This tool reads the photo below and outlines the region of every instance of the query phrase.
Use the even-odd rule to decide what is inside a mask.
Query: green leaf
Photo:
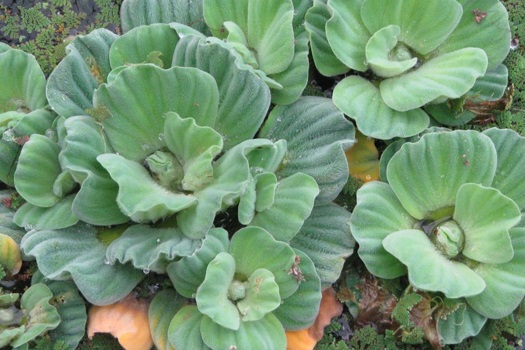
[[[48,333],[53,341],[63,341],[72,349],[77,347],[80,341],[85,336],[85,329],[87,321],[87,315],[85,301],[79,293],[75,284],[71,281],[46,281],[41,273],[39,272],[33,275],[32,284],[39,283],[45,283],[53,293],[52,303],[57,309],[61,321],[59,325]]]
[[[111,179],[108,173],[96,159],[98,155],[113,151],[106,138],[101,125],[95,122],[92,118],[85,116],[75,116],[67,119],[64,124],[67,134],[64,141],[64,145],[59,155],[59,159],[63,167],[68,170],[81,185],[73,204],[73,211],[83,221],[95,225],[113,225],[126,222],[130,219],[120,211],[116,200],[118,192],[118,184]]]
[[[464,233],[465,241],[462,253],[467,257],[478,262],[490,264],[500,264],[510,261],[513,255],[513,250],[508,230],[521,220],[520,208],[509,198],[496,189],[484,187],[477,184],[468,183],[461,186],[458,190],[453,218],[460,226]]]
[[[161,23],[134,28],[118,38],[113,44],[110,49],[109,56],[112,68],[128,65],[143,63],[157,63],[152,61],[153,56],[157,58],[161,68],[170,68],[171,66],[174,51],[179,39],[177,32],[167,24]]]
[[[392,24],[400,27],[401,31],[399,39],[421,54],[426,55],[438,47],[451,33],[459,22],[462,14],[462,9],[460,4],[454,0],[438,0],[427,4],[417,0],[409,0],[383,3],[385,2],[378,0],[364,0],[361,9],[361,17],[364,23],[370,32],[374,33],[382,28]]]
[[[355,70],[363,72],[367,70],[365,51],[365,47],[371,35],[362,21],[360,12],[363,2],[362,0],[349,2],[338,0],[331,0],[327,2],[332,16],[326,23],[326,36],[330,46],[337,58],[347,66]]]
[[[46,107],[47,103],[45,92],[45,87],[46,83],[44,74],[37,61],[34,56],[20,50],[14,49],[9,49],[0,53],[0,72],[3,82],[0,88],[0,115],[5,112],[10,111],[16,111],[26,113],[42,108]]]
[[[60,322],[60,317],[55,307],[49,302],[53,296],[53,294],[45,284],[39,283],[32,286],[23,294],[20,302],[22,309],[26,310],[28,321],[26,325],[25,332],[10,343],[13,348],[20,346],[34,339],[38,336],[47,331],[56,328]]]
[[[336,57],[328,41],[325,29],[326,22],[329,20],[332,14],[325,2],[319,1],[315,1],[314,6],[307,11],[305,18],[305,27],[309,34],[310,44],[312,53],[312,57],[316,67],[320,73],[326,76],[333,76],[345,73],[350,69]]]
[[[509,231],[511,237],[514,250],[514,255],[511,261],[503,264],[479,264],[473,269],[479,276],[485,280],[487,286],[483,292],[475,296],[467,298],[469,305],[477,312],[483,316],[494,319],[498,319],[508,315],[519,306],[525,294],[525,228],[514,228]]]
[[[415,135],[421,132],[428,127],[429,119],[426,113],[420,109],[415,109],[405,112],[401,112],[393,109],[386,104],[381,95],[380,90],[369,81],[359,76],[350,76],[345,78],[335,86],[333,97],[333,102],[340,110],[351,118],[355,120],[358,128],[363,134],[378,139],[390,139],[396,137],[407,137]]]
[[[367,62],[376,74],[382,77],[392,77],[403,73],[416,65],[418,60],[416,56],[409,59],[403,59],[403,60],[392,58],[392,51],[398,43],[398,37],[400,34],[401,29],[395,25],[389,25],[375,32],[367,43],[365,50]]]
[[[437,326],[439,333],[443,338],[444,344],[458,344],[469,337],[476,336],[481,331],[487,320],[487,318],[482,316],[471,308],[469,305],[462,302],[459,306],[453,313],[446,315],[446,319],[442,317],[438,319]]]
[[[477,78],[484,75],[487,68],[487,58],[482,50],[475,48],[464,48],[434,58],[426,62],[419,68],[404,75],[388,79],[381,82],[380,87],[381,96],[386,104],[391,108],[398,111],[407,111],[415,109],[443,96],[450,98],[458,98],[469,91],[473,86]]]
[[[286,338],[284,330],[278,319],[272,314],[267,314],[265,317],[257,321],[249,322],[241,322],[240,328],[234,331],[223,327],[214,322],[208,317],[204,316],[201,325],[201,333],[204,343],[211,348],[216,349],[229,349],[233,348],[238,349],[286,349]]]
[[[180,260],[170,263],[166,269],[168,275],[178,293],[187,298],[194,298],[198,288],[204,280],[207,266],[220,252],[227,252],[229,249],[229,243],[228,232],[221,228],[215,228],[210,230],[202,241],[201,247],[196,250],[194,254],[182,257]]]
[[[187,35],[181,39],[176,48],[173,61],[173,66],[195,67],[212,75],[216,82],[219,92],[219,108],[217,114],[217,119],[212,127],[223,136],[224,146],[226,150],[243,141],[254,137],[266,116],[270,103],[270,91],[264,82],[250,70],[241,70],[236,62],[237,58],[230,50],[218,44],[211,43],[199,37]],[[187,116],[178,112],[183,118]]]
[[[38,109],[21,117],[16,124],[10,129],[5,130],[0,139],[0,180],[10,186],[14,187],[14,174],[17,162],[22,146],[24,140],[32,134],[44,134],[46,130],[50,128],[55,118],[55,114],[45,109]]]
[[[72,278],[79,290],[90,303],[97,305],[104,305],[113,303],[125,297],[139,282],[143,276],[142,271],[135,270],[131,265],[110,265],[105,257],[106,251],[106,245],[98,239],[97,232],[94,227],[80,223],[75,226],[60,230],[29,231],[22,239],[21,248],[26,256],[35,257],[37,261],[39,269],[46,278],[56,280],[66,280]],[[48,258],[53,255],[53,259]]]
[[[166,144],[168,148],[177,158],[184,168],[184,177],[181,182],[183,190],[190,191],[194,191],[201,190],[208,183],[213,180],[213,172],[212,161],[222,151],[223,142],[221,135],[211,128],[198,126],[193,118],[188,118],[182,119],[177,113],[166,113],[165,118],[164,135]]]
[[[381,278],[395,278],[406,274],[406,267],[395,257],[385,250],[382,243],[385,238],[392,233],[401,230],[411,229],[417,221],[403,208],[403,206],[390,186],[386,183],[373,181],[365,184],[357,192],[357,204],[351,217],[350,224],[352,235],[359,244],[358,254],[365,264],[368,270],[375,275]]]
[[[313,178],[307,175],[301,173],[297,173],[280,181],[277,185],[274,202],[269,208],[256,214],[253,220],[251,221],[250,226],[258,226],[268,231],[276,239],[281,241],[288,242],[294,237],[310,214],[313,207],[315,198],[319,192],[318,186]]]
[[[295,258],[295,254],[293,250],[288,244],[275,240],[268,232],[261,228],[257,227],[246,227],[236,232],[231,240],[230,253],[235,258],[236,270],[237,276],[241,276],[247,279],[257,270],[262,268],[272,272],[278,285],[281,298],[284,299],[293,294],[298,289],[298,281],[289,273],[294,264]]]
[[[174,289],[165,289],[156,294],[149,307],[148,313],[150,329],[155,346],[159,349],[166,350],[176,350],[169,341],[168,336],[168,332],[170,323],[178,311],[181,310],[185,303],[185,299],[180,296]]]
[[[53,193],[53,187],[56,179],[62,171],[58,158],[60,148],[58,144],[46,136],[34,134],[24,146],[21,151],[15,175],[15,185],[19,194],[30,203],[37,206],[44,207],[50,207],[56,204],[61,198]]]
[[[334,105],[330,99],[318,97],[302,97],[292,105],[278,106],[273,109],[258,136],[275,140],[283,139],[287,141],[287,148],[288,152],[276,173],[278,177],[284,178],[300,172],[312,176],[318,184],[320,192],[316,200],[317,204],[327,203],[332,201],[340,192],[346,183],[349,175],[347,162],[344,152],[354,141],[354,127]]]
[[[508,82],[508,70],[505,65],[501,64],[494,69],[486,72],[483,76],[477,79],[473,87],[467,94],[467,99],[475,101],[495,101],[501,98],[504,94],[507,88]]]
[[[307,32],[296,37],[294,43],[295,46],[293,59],[289,66],[283,71],[279,73],[269,75],[269,77],[284,87],[280,89],[271,88],[272,99],[272,103],[280,105],[285,105],[295,102],[301,95],[307,84],[308,80],[309,61],[308,57],[309,49],[308,45],[309,41]]]
[[[201,314],[195,305],[188,305],[179,310],[173,319],[171,320],[168,331],[168,338],[172,346],[177,349],[193,349],[191,348],[206,350],[211,349],[204,344],[201,334],[201,322],[205,316]]]
[[[108,75],[111,70],[109,59],[109,49],[113,42],[117,39],[117,35],[110,31],[105,29],[97,29],[84,36],[77,36],[66,48],[67,55],[57,66],[49,76],[46,92],[49,103],[53,109],[60,115],[67,118],[68,117],[78,115],[85,115],[87,110],[93,108],[93,95],[96,88],[100,85],[105,82]]]
[[[153,271],[159,273],[165,273],[167,265],[178,257],[188,256],[194,253],[201,243],[200,241],[192,240],[183,235],[181,231],[176,228],[155,228],[145,225],[133,225],[126,230],[123,234],[112,242],[108,247],[106,253],[107,260],[111,263],[119,262],[123,264],[130,262],[136,268],[144,272]]]
[[[119,73],[111,84],[104,84],[96,92],[94,98],[96,108],[104,108],[110,113],[110,117],[100,121],[113,149],[129,160],[141,161],[156,150],[161,149],[165,146],[164,137],[164,114],[171,111],[187,118],[194,118],[197,124],[201,126],[213,126],[216,120],[219,97],[215,80],[208,74],[195,68],[175,67],[165,70],[150,64],[131,66]]]
[[[218,37],[223,38],[221,30],[224,22],[229,21],[236,23],[245,34],[249,48],[253,49],[256,58],[260,69],[267,74],[279,73],[286,69],[292,61],[294,49],[293,14],[293,4],[291,0],[269,0],[264,3],[252,0],[234,1],[204,0],[204,17],[213,34]]]
[[[314,263],[316,272],[319,276],[323,287],[327,287],[336,282],[340,275],[346,260],[353,252],[355,242],[350,231],[350,221],[351,213],[344,209],[333,203],[329,203],[314,207],[311,214],[305,221],[299,232],[290,242],[291,248],[297,249],[305,253]]]
[[[75,225],[80,219],[73,213],[72,208],[76,195],[73,194],[60,199],[56,204],[51,207],[42,207],[36,206],[30,203],[26,203],[19,208],[14,215],[13,220],[18,226],[23,227],[29,230],[34,229],[42,230],[45,229],[59,229],[69,227]]]
[[[405,209],[415,218],[419,220],[424,219],[437,210],[454,206],[457,190],[465,183],[476,183],[486,186],[490,186],[496,170],[497,156],[492,141],[484,135],[473,131],[455,131],[451,132],[425,134],[417,143],[406,143],[392,158],[388,164],[387,173],[388,181]]]
[[[508,14],[504,4],[498,1],[488,0],[480,0],[476,1],[464,0],[457,0],[463,8],[463,14],[459,23],[455,29],[448,37],[446,41],[432,54],[439,55],[467,47],[479,48],[485,51],[488,57],[488,70],[491,71],[501,64],[508,53],[510,48],[511,32],[508,19]],[[487,13],[487,17],[478,23],[472,13],[476,10]],[[442,8],[437,11],[443,11]]]
[[[525,183],[522,179],[522,176],[525,172],[525,138],[511,130],[507,130],[492,128],[482,132],[489,137],[490,137],[496,148],[497,155],[498,159],[496,172],[491,186],[499,190],[505,195],[514,200],[521,210],[525,207]]]
[[[156,23],[167,23],[178,22],[189,26],[203,33],[207,33],[208,29],[204,21],[202,10],[202,1],[186,0],[158,0],[151,2],[146,2],[139,0],[127,0],[121,4],[120,15],[123,31],[127,32],[136,27]]]
[[[122,212],[130,217],[133,221],[138,222],[148,221],[155,222],[171,215],[193,205],[198,200],[192,195],[188,195],[181,193],[172,192],[158,184],[150,175],[146,169],[138,163],[127,159],[117,154],[102,154],[96,158],[106,169],[119,186],[117,201]]]
[[[258,269],[247,279],[246,296],[237,302],[237,307],[240,313],[243,322],[255,321],[259,320],[269,313],[273,311],[281,305],[281,299],[279,293],[279,288],[272,273],[265,269]]]
[[[206,275],[204,280],[197,290],[196,297],[197,307],[201,313],[211,318],[213,322],[223,327],[233,330],[238,330],[241,322],[239,311],[229,298],[229,287],[233,280],[236,266],[234,258],[229,254],[225,252],[221,252],[209,263],[206,271]]]
[[[298,330],[307,328],[313,324],[318,314],[322,295],[321,290],[321,286],[319,277],[316,272],[316,268],[314,264],[306,254],[294,248],[299,263],[297,265],[304,280],[300,281],[298,290],[291,296],[283,300],[281,304],[273,313],[279,320],[286,330]]]
[[[450,260],[441,254],[423,231],[412,229],[407,229],[392,233],[383,240],[383,245],[386,250],[407,266],[409,281],[416,288],[427,291],[438,291],[442,292],[449,298],[457,298],[476,295],[480,293],[485,289],[486,285],[483,279],[465,264],[454,260]]]

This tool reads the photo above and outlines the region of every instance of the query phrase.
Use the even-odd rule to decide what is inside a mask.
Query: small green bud
[[[145,159],[144,163],[149,170],[155,180],[164,187],[173,190],[177,190],[184,176],[183,167],[174,155],[170,153],[161,151],[157,151]]]
[[[236,301],[245,298],[246,294],[246,287],[244,283],[236,280],[233,280],[229,287],[228,291],[229,299],[233,301]]]
[[[433,229],[431,238],[436,247],[446,256],[452,258],[458,255],[462,251],[464,244],[465,239],[464,234],[462,230],[458,224],[453,220],[449,220],[437,226]]]
[[[391,50],[390,55],[390,57],[392,60],[400,62],[412,59],[414,57],[413,56],[409,48],[405,45],[401,43],[399,43]]]

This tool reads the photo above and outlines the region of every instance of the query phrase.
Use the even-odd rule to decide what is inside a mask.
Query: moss
[[[82,342],[81,342],[77,348],[77,350],[120,350],[124,348],[119,344],[117,339],[108,334],[102,333],[96,333],[92,339],[86,339]]]

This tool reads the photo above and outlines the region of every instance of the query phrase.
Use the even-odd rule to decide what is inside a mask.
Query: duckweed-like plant
[[[381,278],[394,278],[408,274],[408,279],[413,287],[424,291],[437,292],[463,306],[447,317],[439,320],[438,328],[446,343],[458,343],[466,337],[477,334],[487,319],[497,319],[507,316],[519,305],[525,294],[524,256],[524,230],[519,224],[524,206],[525,188],[520,176],[524,166],[525,139],[511,130],[490,129],[482,133],[471,131],[433,132],[423,136],[416,143],[406,143],[389,161],[386,174],[388,183],[379,182],[366,183],[357,193],[357,203],[351,221],[352,232],[359,245],[359,255],[370,272]]]
[[[447,120],[455,121],[454,113],[445,102],[463,97],[486,72],[492,73],[486,79],[493,84],[480,83],[472,92],[471,99],[498,98],[503,94],[506,84],[506,69],[499,66],[509,51],[510,33],[507,12],[498,0],[476,1],[438,0],[427,2],[411,0],[396,1],[366,0],[349,2],[340,0],[317,0],[306,16],[307,28],[310,33],[313,58],[317,68],[323,75],[332,76],[348,72],[351,68],[355,73],[338,82],[333,95],[334,103],[347,115],[355,120],[360,131],[369,136],[381,139],[412,136],[424,130],[429,124],[429,113]],[[452,102],[462,111],[464,101]],[[475,17],[482,13],[486,16]],[[489,85],[489,91],[484,90]]]

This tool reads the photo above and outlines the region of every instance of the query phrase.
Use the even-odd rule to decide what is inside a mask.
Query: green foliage
[[[410,319],[410,312],[413,307],[420,302],[424,298],[420,294],[414,293],[410,293],[404,296],[397,302],[396,306],[392,312],[392,317],[401,324],[401,326],[406,328],[413,327],[413,323]]]

